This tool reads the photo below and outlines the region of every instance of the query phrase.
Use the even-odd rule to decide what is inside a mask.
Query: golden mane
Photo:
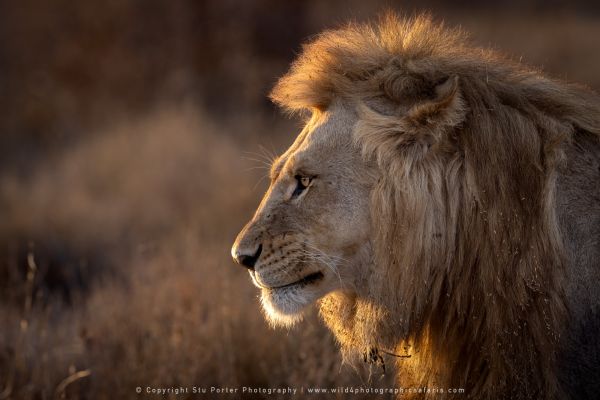
[[[600,134],[600,103],[596,95],[582,87],[545,78],[540,72],[510,61],[493,52],[470,46],[461,31],[444,28],[425,15],[406,20],[390,13],[375,24],[352,24],[342,29],[326,31],[304,46],[303,52],[273,90],[270,98],[288,110],[325,109],[337,98],[356,104],[360,119],[353,133],[366,159],[379,167],[381,177],[371,196],[371,212],[374,234],[372,241],[375,256],[369,300],[348,299],[336,292],[321,301],[321,313],[346,350],[363,350],[378,346],[402,352],[409,346],[413,358],[399,361],[401,384],[466,387],[471,398],[553,397],[559,393],[554,369],[556,344],[567,316],[564,294],[564,256],[555,214],[555,176],[563,158],[563,145],[579,131]]]

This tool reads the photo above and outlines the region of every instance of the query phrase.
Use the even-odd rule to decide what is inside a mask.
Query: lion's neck
[[[543,398],[548,389],[544,386],[551,377],[544,377],[544,362],[536,345],[540,340],[522,320],[515,320],[511,322],[489,321],[496,316],[473,313],[458,315],[450,314],[450,302],[440,303],[438,309],[432,308],[421,321],[413,320],[413,326],[407,326],[405,321],[398,320],[388,312],[388,308],[373,299],[363,298],[349,292],[335,292],[320,301],[320,314],[339,342],[346,357],[357,359],[373,348],[386,349],[396,354],[411,357],[398,357],[396,361],[398,382],[401,387],[462,388],[471,398],[528,398],[534,395]],[[523,383],[529,388],[524,392]]]

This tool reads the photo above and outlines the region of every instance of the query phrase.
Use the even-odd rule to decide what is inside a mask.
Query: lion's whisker
[[[312,245],[309,243],[305,243],[306,246],[328,258],[333,260],[337,260],[349,263],[349,260],[346,259],[340,256],[338,256],[326,254],[316,247]]]
[[[267,167],[263,166],[253,166],[255,167],[250,167],[243,170],[246,172],[254,170],[267,170]]]
[[[261,159],[252,158],[248,157],[243,157],[241,158],[247,161],[250,161],[258,163],[265,168],[270,169],[271,167],[271,163]]]
[[[267,151],[265,147],[263,146],[259,146],[261,152],[255,152],[245,151],[244,153],[257,158],[252,159],[252,160],[261,162],[269,165],[269,168],[273,162],[276,158],[276,155],[272,152]],[[249,159],[249,156],[244,158]]]
[[[277,157],[276,153],[274,149],[270,150],[265,147],[266,146],[260,145],[259,144],[259,148],[263,153],[264,157],[272,164],[273,162]]]
[[[268,178],[268,174],[264,174],[256,183],[253,187],[252,190],[253,191],[258,187],[265,178]]]
[[[306,244],[312,250],[316,252],[316,254],[308,251],[304,249],[301,249],[302,252],[310,258],[315,261],[317,261],[323,264],[331,270],[338,278],[341,288],[346,288],[340,274],[337,268],[337,265],[331,260],[327,260],[328,256],[318,249],[310,245]],[[333,262],[333,266],[331,263]]]

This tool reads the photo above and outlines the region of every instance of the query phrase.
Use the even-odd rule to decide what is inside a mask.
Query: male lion
[[[249,269],[254,284],[261,289],[264,312],[273,325],[288,326],[300,320],[304,309],[314,302],[346,353],[365,354],[375,361],[382,350],[407,357],[397,358],[399,384],[403,387],[464,388],[466,393],[452,396],[480,399],[513,399],[596,398],[600,392],[600,98],[585,88],[546,78],[539,72],[502,58],[493,52],[470,46],[461,32],[444,28],[424,16],[406,20],[390,14],[374,25],[354,25],[324,33],[309,43],[271,94],[273,100],[290,111],[309,110],[312,116],[291,147],[272,164],[270,187],[254,216],[239,235],[231,252],[236,261]]]

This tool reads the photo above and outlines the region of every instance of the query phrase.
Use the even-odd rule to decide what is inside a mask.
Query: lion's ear
[[[452,76],[434,87],[434,94],[432,98],[426,100],[413,105],[404,116],[408,124],[416,131],[424,129],[431,130],[453,127],[459,124],[464,120],[465,114],[465,108],[459,88],[459,80],[458,76]]]
[[[425,100],[421,100],[404,109],[398,114],[383,114],[364,104],[358,106],[359,120],[354,132],[354,138],[363,145],[363,150],[367,153],[384,150],[391,151],[395,148],[406,147],[412,144],[424,144],[423,148],[428,148],[436,142],[443,138],[446,133],[464,121],[467,109],[461,95],[457,76],[453,76],[434,86],[432,91],[433,95]]]
[[[416,144],[425,153],[433,144],[442,140],[448,132],[464,121],[467,109],[462,99],[459,87],[458,77],[453,76],[434,86],[431,97],[412,105],[395,114],[381,113],[363,103],[358,106],[359,120],[354,131],[354,138],[362,147],[364,156],[374,156],[380,161],[401,148],[413,148]]]

